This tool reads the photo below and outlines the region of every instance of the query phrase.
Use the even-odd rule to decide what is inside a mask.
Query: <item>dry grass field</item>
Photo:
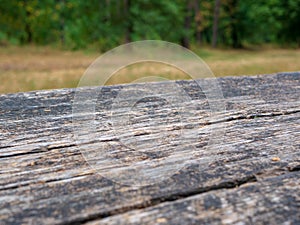
[[[37,47],[33,46],[19,47],[11,46],[9,47],[0,47],[0,93],[8,93],[28,91],[42,89],[48,89],[76,87],[80,78],[88,67],[100,54],[96,52],[63,51],[46,47]],[[287,71],[300,71],[300,50],[284,49],[245,50],[214,50],[205,48],[194,50],[208,65],[216,76],[241,75],[263,74]],[[129,83],[142,76],[163,76],[169,79],[185,79],[189,77],[175,68],[162,64],[144,63],[142,64],[133,65],[121,70],[108,81],[107,84]]]

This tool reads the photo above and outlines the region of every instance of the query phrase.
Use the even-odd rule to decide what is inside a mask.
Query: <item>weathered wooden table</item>
[[[95,134],[89,142],[77,142],[74,137],[72,118],[72,105],[75,89],[68,89],[0,95],[0,224],[296,224],[300,224],[300,72],[248,77],[235,77],[219,78],[218,82],[222,88],[226,110],[211,116],[207,115],[207,102],[202,92],[190,81],[177,82],[191,98],[190,102],[182,103],[196,106],[189,117],[179,124],[171,114],[163,120],[166,125],[157,127],[154,132],[148,132],[153,128],[144,130],[148,123],[158,118],[149,116],[148,110],[157,115],[165,113],[168,106],[154,98],[142,102],[142,107],[136,109],[131,121],[133,136],[122,137],[127,144],[134,140],[133,145],[144,148],[139,154],[124,151],[118,144],[120,136],[126,134],[127,127],[115,125],[112,134],[108,115],[113,100],[124,86],[113,86],[103,88],[98,99]],[[159,182],[155,182],[142,186],[114,182],[109,176],[102,176],[98,170],[88,164],[81,152],[100,146],[111,152],[111,160],[115,158],[118,163],[129,165],[139,160],[147,164],[154,160],[160,160],[172,153],[171,149],[181,144],[177,142],[179,135],[172,139],[170,135],[179,130],[187,135],[180,139],[183,145],[194,149],[190,157],[179,170]],[[208,141],[220,128],[224,131],[222,140],[214,143]],[[217,152],[210,152],[208,148],[213,145]],[[165,134],[167,142],[160,141]],[[210,159],[203,162],[203,158]]]

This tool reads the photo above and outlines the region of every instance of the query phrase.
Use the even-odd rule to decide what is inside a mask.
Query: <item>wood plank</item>
[[[79,142],[74,137],[72,119],[72,102],[76,89],[68,89],[0,95],[0,179],[0,218],[3,224],[79,224],[87,222],[108,223],[115,224],[121,221],[129,223],[135,218],[140,219],[145,223],[175,223],[185,220],[197,223],[202,221],[209,223],[236,223],[241,222],[262,224],[266,221],[278,219],[279,223],[285,218],[290,218],[290,225],[299,222],[299,202],[300,188],[299,183],[300,147],[300,102],[299,97],[300,73],[282,73],[282,74],[247,77],[231,77],[218,79],[223,91],[226,111],[207,116],[208,104],[204,94],[194,82],[188,81],[177,82],[186,92],[191,100],[178,105],[189,111],[189,116],[179,123],[177,116],[168,116],[168,123],[163,126],[153,125],[146,129],[150,134],[144,131],[150,122],[160,121],[160,117],[150,120],[137,114],[132,121],[132,130],[119,126],[116,136],[114,129],[109,123],[110,110],[113,100],[124,86],[103,87],[99,96],[96,111],[96,134],[94,139]],[[195,149],[182,168],[164,181],[146,186],[130,186],[117,183],[98,174],[96,170],[90,167],[79,150],[88,149],[96,149],[100,146],[117,149],[118,154],[124,152],[115,136],[121,137],[124,142],[143,148],[143,154],[131,153],[131,160],[150,162],[159,157],[163,158],[172,153],[172,147],[180,145]],[[224,138],[213,145],[217,152],[210,152],[208,146],[211,134],[225,130]],[[165,144],[161,142],[161,135],[178,135],[178,126],[185,138],[172,138]],[[157,107],[155,113],[164,116],[167,108],[171,114],[175,109],[166,107]],[[222,203],[219,208],[209,207],[205,208],[205,204],[213,203],[215,198]],[[278,186],[278,199],[274,207],[270,207]],[[143,107],[153,109],[153,101],[144,102]],[[197,211],[189,212],[189,207],[197,201]],[[130,133],[142,131],[135,136],[121,136]],[[160,143],[155,150],[152,143]],[[252,209],[261,202],[261,208]],[[117,157],[124,159],[127,153]],[[255,197],[257,189],[261,194]],[[151,151],[157,154],[144,154]],[[117,116],[119,109],[114,109]],[[205,162],[204,158],[211,159]]]
[[[214,190],[200,194],[193,195],[189,197],[178,199],[174,201],[166,201],[157,205],[149,207],[145,209],[139,209],[100,220],[85,223],[89,225],[100,224],[181,224],[185,225],[196,224],[299,224],[300,219],[299,215],[300,201],[299,191],[300,181],[300,173],[287,173],[279,176],[269,177],[262,180],[244,184],[230,189]]]

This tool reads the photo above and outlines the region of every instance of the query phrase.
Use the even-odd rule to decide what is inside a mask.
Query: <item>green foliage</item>
[[[170,41],[174,42],[178,42],[182,36],[183,13],[184,5],[181,3],[184,1],[171,1],[151,0],[153,1],[145,0],[141,0],[135,2],[130,9],[131,14],[131,18],[133,25],[133,32],[132,36],[135,41],[143,39],[156,39]]]
[[[24,44],[33,43],[42,45],[55,43],[68,48],[75,49],[91,47],[95,47],[101,51],[105,51],[125,42],[147,39],[157,39],[180,43],[184,38],[192,43],[210,44],[212,40],[213,15],[215,4],[215,0],[176,0],[170,1],[150,0],[44,0],[0,0],[0,44]],[[221,4],[218,28],[218,45],[240,48],[247,44],[258,44],[271,43],[285,45],[295,45],[300,46],[300,0],[222,0]]]

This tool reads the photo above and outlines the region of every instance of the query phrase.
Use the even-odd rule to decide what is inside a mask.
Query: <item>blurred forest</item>
[[[25,45],[29,44],[42,45],[53,45],[61,46],[67,49],[81,49],[92,47],[104,52],[123,43],[146,39],[158,39],[177,43],[187,47],[193,45],[232,48],[242,48],[266,44],[287,47],[300,47],[300,0],[172,0],[55,0],[0,0],[0,42],[1,46],[10,45]]]

